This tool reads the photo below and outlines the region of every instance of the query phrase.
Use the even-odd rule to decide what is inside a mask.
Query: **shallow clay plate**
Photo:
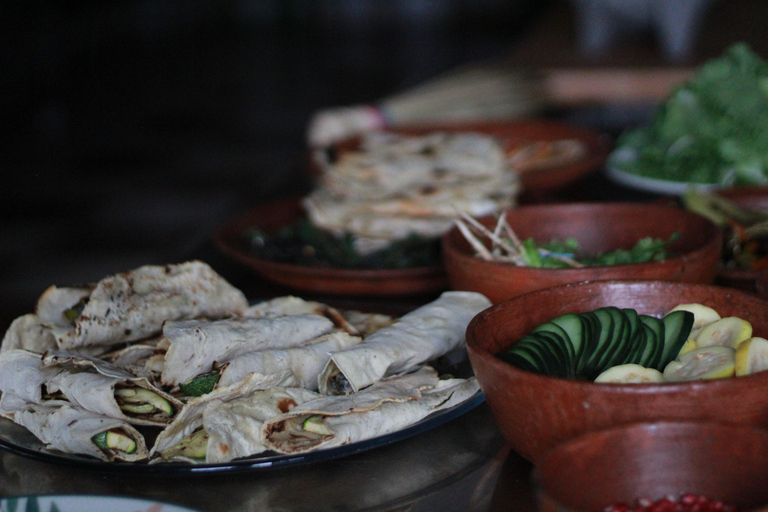
[[[294,197],[258,206],[229,222],[215,233],[215,242],[219,249],[232,258],[255,271],[268,280],[294,290],[324,295],[365,297],[418,295],[432,293],[448,289],[447,275],[441,266],[400,269],[348,269],[316,267],[270,261],[257,257],[250,253],[243,235],[247,230],[257,227],[269,234],[300,219],[304,214],[300,198]]]

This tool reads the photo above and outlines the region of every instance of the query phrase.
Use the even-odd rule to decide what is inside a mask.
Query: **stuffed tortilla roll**
[[[269,348],[285,348],[297,346],[334,331],[334,323],[326,317],[311,314],[270,317],[240,317],[215,321],[203,321],[193,320],[177,322],[168,322],[163,329],[163,335],[167,340],[169,347],[165,355],[161,379],[164,385],[173,386],[185,383],[202,374],[210,372],[213,368],[214,363],[222,364],[244,354]]]
[[[164,460],[198,463],[226,462],[233,459],[257,454],[266,450],[259,438],[260,428],[265,420],[289,411],[298,404],[317,398],[319,394],[306,389],[281,387],[283,380],[289,377],[287,373],[273,375],[268,381],[251,375],[232,386],[220,388],[204,396],[190,399],[183,410],[175,420],[159,434],[150,452],[153,462]]]
[[[129,422],[135,425],[165,426],[170,423],[183,406],[182,402],[154,386],[144,378],[135,376],[105,361],[62,351],[50,351],[43,355],[43,365],[61,370],[46,382],[46,387],[49,394],[65,400],[81,408]]]
[[[147,459],[148,451],[144,438],[134,427],[124,421],[82,409],[72,405],[54,406],[30,404],[14,415],[14,421],[26,428],[50,449],[54,449],[66,453],[86,455],[109,462],[117,460],[132,462]]]
[[[93,287],[67,288],[50,287],[40,298],[37,305],[37,313],[42,323],[51,327],[60,348],[67,349],[95,345],[112,345],[142,339],[159,333],[165,320],[181,320],[199,317],[220,318],[244,313],[248,306],[244,294],[230,284],[206,264],[197,260],[176,265],[150,265],[106,277]]]
[[[362,338],[342,332],[335,332],[323,336],[309,344],[299,347],[284,349],[270,349],[254,352],[237,357],[224,364],[219,371],[219,378],[217,386],[229,386],[245,378],[248,374],[255,373],[263,375],[268,375],[282,372],[286,369],[290,371],[291,378],[283,386],[298,387],[314,390],[318,388],[318,377],[330,358],[332,353],[354,346],[362,342]]]
[[[34,352],[41,353],[49,349],[53,349],[57,348],[56,338],[50,328],[41,323],[39,317],[35,314],[30,313],[19,317],[14,320],[6,331],[0,346],[0,352],[3,352],[16,349],[22,349]]]
[[[492,304],[488,299],[480,293],[452,291],[444,293],[436,300],[405,315],[391,325],[380,329],[365,339],[365,343],[334,353],[320,376],[319,389],[322,394],[341,394],[356,392],[388,376],[410,370],[461,347],[465,341],[465,331],[471,319],[478,313]]]
[[[6,393],[15,395],[28,402],[40,404],[50,399],[47,383],[56,375],[62,371],[60,368],[54,368],[46,367],[43,363],[41,354],[21,349],[14,349],[0,353],[0,391],[5,395]]]
[[[297,406],[290,412],[266,421],[262,428],[262,442],[266,447],[284,454],[294,454],[338,446],[373,438],[402,429],[419,421],[434,412],[457,405],[478,393],[479,387],[474,378],[439,380],[436,372],[428,366],[415,373],[381,381],[356,394],[324,397]]]

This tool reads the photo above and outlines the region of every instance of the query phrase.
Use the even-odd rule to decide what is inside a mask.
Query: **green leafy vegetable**
[[[439,243],[439,239],[430,239],[414,235],[391,243],[384,249],[372,253],[362,254],[355,248],[355,237],[350,234],[337,236],[312,224],[307,220],[301,220],[282,229],[271,235],[258,230],[252,230],[245,233],[246,242],[253,255],[271,261],[309,266],[356,269],[407,268],[439,265],[441,261]]]
[[[688,82],[678,86],[658,109],[649,125],[625,133],[617,140],[617,148],[609,158],[609,165],[621,171],[652,178],[694,183],[727,185],[740,184],[768,184],[768,62],[764,61],[745,44],[741,43],[733,46],[723,55],[702,65]]]

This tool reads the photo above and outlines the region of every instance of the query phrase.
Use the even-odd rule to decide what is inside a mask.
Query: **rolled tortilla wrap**
[[[67,453],[87,455],[109,462],[116,460],[131,462],[147,459],[148,451],[144,438],[136,429],[124,421],[68,405],[56,407],[32,404],[15,414],[14,421],[30,430],[40,441],[46,444],[48,448]],[[107,448],[100,448],[94,438],[107,431],[132,441],[132,449],[126,446],[122,450],[117,447]]]
[[[41,354],[21,349],[15,349],[0,353],[0,390],[3,394],[10,393],[32,403],[40,404],[47,400],[49,391],[46,386],[50,379],[62,371],[60,368],[51,368],[44,366]]]
[[[320,376],[319,389],[322,394],[341,394],[358,391],[388,376],[407,371],[450,352],[464,344],[467,325],[476,314],[492,304],[482,293],[453,291],[443,293],[438,299],[405,315],[391,325],[380,329],[365,339],[365,343],[334,353]]]
[[[381,381],[356,394],[344,396],[329,396],[299,405],[290,412],[266,421],[261,432],[263,445],[282,454],[295,454],[357,442],[394,432],[417,422],[434,412],[458,405],[478,392],[479,386],[474,378],[439,380],[433,376],[423,375],[413,374]]]
[[[43,324],[36,314],[27,314],[19,317],[14,320],[9,327],[4,336],[0,348],[0,352],[16,349],[22,349],[40,353],[44,352],[45,350],[57,348],[56,339],[51,329]]]
[[[165,460],[184,461],[194,463],[209,462],[222,462],[259,453],[266,449],[260,443],[259,430],[264,420],[288,411],[298,404],[319,397],[317,393],[299,388],[284,388],[281,383],[290,376],[286,373],[273,375],[266,380],[252,374],[231,386],[220,388],[204,396],[190,399],[178,417],[159,434],[150,452],[153,461]]]
[[[291,375],[290,381],[282,385],[293,387],[299,387],[316,391],[318,386],[318,377],[333,353],[358,344],[362,342],[362,338],[350,335],[344,332],[335,332],[320,337],[320,340],[304,346],[285,349],[268,349],[250,353],[232,359],[221,368],[218,386],[227,386],[235,383],[251,373],[266,375],[278,373],[288,369]]]
[[[170,423],[183,406],[182,402],[153,385],[146,379],[132,374],[105,361],[63,351],[50,351],[43,355],[43,365],[62,370],[45,383],[49,393],[60,393],[66,400],[79,407],[138,425],[164,426]]]
[[[268,348],[286,348],[300,345],[332,331],[334,327],[332,320],[316,315],[293,315],[270,317],[240,317],[210,322],[193,320],[178,322],[168,322],[163,329],[163,336],[168,339],[170,345],[166,353],[161,379],[164,385],[172,386],[184,383],[201,374],[211,371],[214,363],[224,363],[244,354]]]
[[[342,312],[328,305],[314,301],[308,301],[301,298],[289,295],[275,298],[255,304],[249,307],[244,314],[244,316],[264,317],[264,316],[305,315],[312,314],[326,317],[333,322],[337,329],[355,335],[359,334],[353,325],[349,322]]]
[[[179,320],[199,317],[220,318],[243,313],[249,307],[244,294],[230,284],[206,264],[196,260],[176,265],[149,265],[103,278],[84,298],[87,289],[68,290],[50,287],[38,301],[38,312],[43,322],[49,322],[60,348],[67,349],[91,345],[110,345],[137,340],[159,333],[165,320]],[[71,302],[79,296],[79,301]]]

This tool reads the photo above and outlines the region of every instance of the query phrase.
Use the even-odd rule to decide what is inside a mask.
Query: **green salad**
[[[722,56],[704,63],[688,82],[679,85],[656,111],[648,125],[622,134],[617,141],[617,147],[610,157],[608,164],[612,169],[645,177],[681,182],[729,186],[739,184],[768,184],[768,63],[742,42],[729,48]]]

